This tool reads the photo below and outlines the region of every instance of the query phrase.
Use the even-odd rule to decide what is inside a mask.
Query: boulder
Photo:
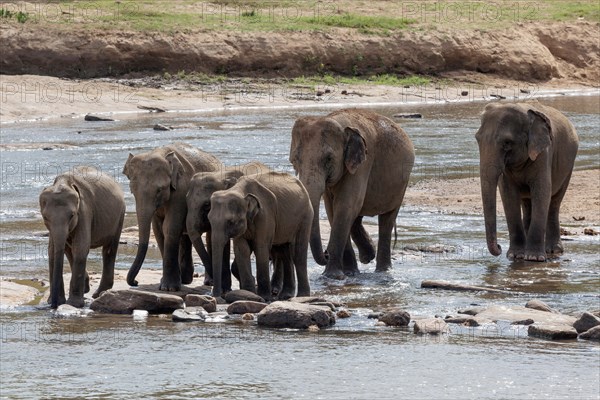
[[[55,315],[59,317],[71,317],[78,316],[82,315],[82,310],[79,308],[77,308],[68,304],[63,304],[59,306],[58,306],[55,312]]]
[[[114,119],[106,117],[101,117],[89,114],[86,114],[84,118],[85,121],[114,121]]]
[[[308,303],[315,306],[321,306],[330,308],[333,312],[334,311],[336,310],[336,306],[332,303],[327,301],[322,301],[324,302],[318,302]]]
[[[368,319],[378,319],[385,313],[383,312],[370,312],[367,316]]]
[[[36,298],[40,293],[37,289],[31,286],[19,284],[18,283],[5,280],[0,280],[0,307],[9,307],[27,304]]]
[[[491,322],[503,321],[507,321],[510,323],[532,319],[536,324],[559,325],[563,325],[572,326],[576,319],[576,318],[572,316],[533,309],[520,306],[492,306],[477,314],[476,314],[475,318],[479,324],[483,324]]]
[[[178,309],[173,312],[172,316],[172,320],[176,322],[187,322],[200,321],[204,321],[207,313],[202,307],[198,308],[203,311],[205,314],[190,312],[190,309]]]
[[[275,328],[284,328],[307,329],[309,326],[316,325],[320,328],[327,327],[335,324],[335,315],[329,308],[293,302],[276,301],[264,308],[257,316],[258,325]]]
[[[528,331],[529,336],[552,340],[568,340],[577,338],[577,331],[572,326],[563,324],[540,324],[536,323],[529,326]]]
[[[378,317],[379,321],[383,322],[389,326],[407,326],[410,321],[410,314],[407,312],[399,308],[395,308],[384,311],[382,315]]]
[[[240,300],[244,300],[251,301],[260,302],[264,303],[265,301],[263,298],[252,292],[245,290],[233,290],[225,294],[224,298],[226,302],[230,304]]]
[[[439,318],[428,318],[424,319],[416,320],[414,326],[414,332],[418,334],[436,334],[449,333],[450,330],[448,325],[443,319]]]
[[[600,325],[598,325],[594,327],[585,332],[580,334],[579,337],[580,339],[591,340],[600,341]]]
[[[254,314],[250,313],[246,313],[242,315],[242,320],[246,321],[250,321],[254,320]]]
[[[530,325],[534,323],[535,322],[533,319],[529,318],[528,319],[511,322],[511,325]]]
[[[344,309],[340,310],[336,313],[337,318],[347,318],[351,317],[351,313],[347,310]]]
[[[474,327],[479,326],[479,324],[471,315],[463,314],[465,315],[451,316],[446,317],[444,321],[447,323],[460,324],[465,326],[469,326]]]
[[[208,312],[215,312],[217,308],[217,302],[215,298],[207,295],[187,294],[184,299],[186,307],[200,307],[204,308]]]
[[[184,307],[183,299],[179,296],[175,295],[149,292],[138,290],[127,289],[125,290],[110,290],[106,291],[99,297],[92,302],[90,308],[96,312],[118,314],[132,314],[133,310],[145,310],[152,314],[171,313],[176,309],[180,309]]]
[[[234,302],[228,306],[227,310],[228,314],[235,314],[258,313],[264,309],[268,304],[254,301],[250,301],[240,300]]]
[[[527,308],[542,311],[555,313],[559,312],[555,310],[545,303],[539,300],[534,299],[529,301],[525,304],[526,309]]]
[[[587,331],[591,329],[596,326],[600,325],[600,319],[592,314],[585,311],[578,320],[574,322],[573,326],[577,331],[578,333],[582,333]]]

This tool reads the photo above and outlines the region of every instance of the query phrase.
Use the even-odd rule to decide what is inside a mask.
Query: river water
[[[402,207],[398,217],[398,240],[394,252],[394,269],[388,274],[374,274],[374,263],[360,267],[364,273],[343,283],[320,280],[322,269],[309,258],[310,285],[315,293],[347,304],[354,316],[339,320],[333,328],[316,333],[261,329],[252,323],[230,322],[225,323],[177,324],[157,316],[136,322],[129,316],[91,316],[62,320],[46,310],[28,306],[0,311],[0,397],[189,398],[446,398],[502,399],[507,398],[599,398],[600,347],[586,341],[554,342],[528,338],[524,329],[507,326],[492,330],[464,330],[440,337],[420,337],[409,330],[376,326],[367,316],[369,311],[399,305],[415,316],[448,315],[471,305],[505,304],[520,305],[535,297],[568,314],[600,308],[599,238],[586,236],[566,242],[566,256],[548,263],[511,263],[503,256],[496,258],[487,253],[482,216],[435,213],[414,207]],[[278,170],[292,172],[288,159],[291,127],[297,116],[323,114],[325,110],[242,111],[207,114],[147,114],[104,123],[83,122],[80,118],[2,126],[2,144],[18,145],[1,153],[2,174],[0,208],[1,276],[47,278],[47,243],[37,201],[41,189],[51,183],[55,175],[81,164],[92,165],[112,175],[123,185],[127,204],[126,226],[135,225],[134,202],[121,171],[129,152],[134,154],[175,141],[184,141],[210,152],[229,165],[259,160]],[[417,158],[412,180],[478,178],[478,151],[474,137],[483,103],[382,107],[376,110],[388,116],[398,112],[422,112],[424,119],[400,121],[415,144]],[[577,128],[581,143],[575,169],[600,168],[600,98],[587,96],[551,98],[542,101],[565,112]],[[506,288],[511,295],[420,290],[421,280],[438,279]],[[135,257],[135,247],[120,247],[116,268],[126,270]],[[406,245],[427,246],[445,245],[447,253],[403,252]],[[87,268],[100,272],[100,251],[91,251]],[[148,255],[143,268],[161,268],[157,251]],[[499,239],[505,250],[508,238],[505,221],[499,219]],[[69,148],[51,151],[39,149],[38,143],[69,144]],[[182,126],[172,131],[153,131],[154,123]]]

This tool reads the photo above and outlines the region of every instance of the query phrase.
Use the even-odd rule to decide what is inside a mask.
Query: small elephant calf
[[[77,307],[84,307],[84,293],[89,292],[89,280],[86,270],[86,262],[90,248],[102,247],[103,269],[100,285],[92,297],[97,298],[103,291],[112,288],[114,279],[114,266],[125,213],[124,194],[119,185],[109,176],[91,167],[76,167],[70,172],[57,176],[52,186],[45,188],[40,195],[39,200],[41,212],[45,225],[49,231],[49,245],[48,249],[50,282],[50,295],[49,302],[53,309],[66,302],[63,278],[63,266],[65,253],[71,267],[72,275],[70,283],[68,304]]]

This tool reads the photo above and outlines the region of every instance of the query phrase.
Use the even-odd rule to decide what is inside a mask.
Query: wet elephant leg
[[[546,245],[546,254],[551,257],[556,257],[564,253],[564,249],[560,235],[560,227],[559,216],[560,206],[569,184],[570,176],[569,176],[561,189],[551,199],[548,212],[548,216],[546,228],[545,247]]]
[[[360,263],[367,264],[373,260],[376,256],[375,247],[369,235],[364,228],[362,221],[363,217],[359,215],[354,222],[351,229],[351,236],[358,249]]]
[[[84,306],[84,298],[86,278],[87,274],[86,269],[86,263],[89,252],[89,246],[85,246],[85,242],[82,247],[73,249],[72,254],[71,274],[72,273],[70,284],[69,297],[66,303],[72,306],[80,308]]]
[[[158,217],[155,215],[152,219],[152,227],[154,235],[158,245],[161,256],[162,257],[164,257],[164,243],[163,224],[164,220],[162,218]]]
[[[500,192],[509,232],[510,244],[507,254],[507,258],[511,260],[519,259],[523,259],[525,255],[525,245],[526,241],[525,230],[523,226],[523,219],[521,213],[521,200],[519,191],[517,187],[501,176],[499,184]]]
[[[521,200],[521,204],[523,217],[523,223],[525,235],[527,234],[531,221],[531,201],[529,198],[525,198]]]
[[[379,238],[376,259],[376,267],[375,271],[378,272],[388,271],[392,267],[391,260],[391,237],[393,228],[396,222],[396,218],[399,210],[399,207],[387,213],[379,215],[378,219],[379,229]]]
[[[344,249],[343,258],[343,271],[345,275],[350,276],[354,276],[360,273],[357,262],[355,253],[349,236]]]
[[[294,265],[294,261],[292,257],[292,247],[289,243],[285,245],[281,246],[278,255],[278,262],[282,277],[282,287],[279,296],[279,300],[286,300],[295,296],[296,292],[296,283]]]
[[[188,284],[192,283],[193,279],[194,272],[194,268],[192,256],[192,244],[189,238],[189,236],[184,234],[181,238],[179,246],[179,265],[181,269],[181,280],[183,284]]]

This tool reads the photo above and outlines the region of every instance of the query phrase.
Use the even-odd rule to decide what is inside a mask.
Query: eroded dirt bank
[[[288,77],[329,72],[350,75],[369,75],[382,73],[443,75],[459,71],[478,72],[525,81],[545,81],[557,78],[593,84],[600,80],[600,56],[599,27],[597,23],[579,21],[575,23],[535,23],[521,24],[505,29],[489,30],[448,28],[400,31],[386,36],[372,36],[341,28],[326,32],[204,32],[176,33],[117,31],[65,31],[56,27],[31,24],[3,24],[0,28],[0,37],[3,43],[0,74],[31,74],[78,78],[114,76],[137,72],[164,72],[193,71],[241,76]]]

